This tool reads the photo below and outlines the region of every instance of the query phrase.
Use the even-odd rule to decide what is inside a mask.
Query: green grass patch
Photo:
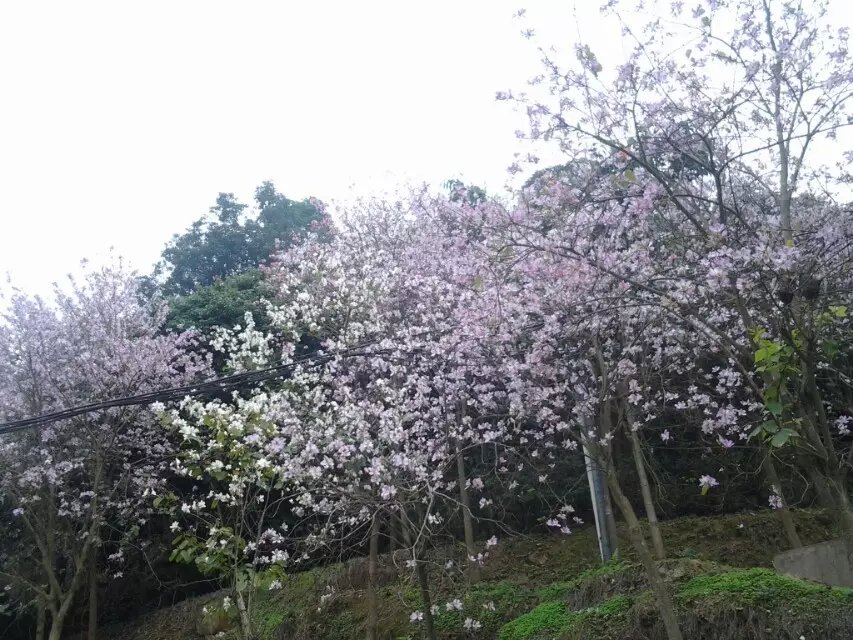
[[[587,637],[588,631],[603,625],[610,627],[620,625],[624,621],[625,615],[631,606],[631,597],[621,595],[612,598],[596,606],[578,611],[571,611],[561,602],[546,602],[507,624],[500,630],[499,640],[535,640],[557,634],[561,637],[571,638],[578,637]]]
[[[559,632],[568,625],[571,613],[562,602],[548,602],[540,605],[531,611],[522,615],[503,626],[499,634],[499,640],[531,640],[548,632]]]
[[[439,605],[440,609],[434,620],[436,631],[458,632],[462,630],[465,618],[469,617],[478,620],[482,626],[480,633],[482,637],[493,637],[502,625],[530,606],[534,602],[532,591],[511,581],[499,581],[497,582],[483,582],[472,585],[460,598],[463,604],[463,611],[454,610],[448,611],[443,603]]]
[[[542,602],[563,601],[586,582],[600,578],[612,577],[625,571],[633,566],[623,561],[612,560],[605,564],[582,571],[578,576],[568,581],[553,583],[536,591],[537,598]]]
[[[782,575],[768,569],[755,568],[751,569],[738,569],[713,575],[698,576],[688,581],[676,595],[681,602],[734,600],[742,604],[765,607],[782,607],[808,613],[840,606],[853,606],[853,589],[829,587]]]

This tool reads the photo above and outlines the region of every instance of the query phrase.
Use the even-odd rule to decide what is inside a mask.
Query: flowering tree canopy
[[[152,511],[149,496],[161,488],[172,448],[156,417],[147,409],[122,407],[54,423],[35,432],[4,435],[0,447],[2,466],[0,485],[4,511],[13,517],[23,541],[35,548],[35,553],[18,557],[15,566],[0,568],[13,582],[37,599],[37,607],[49,610],[52,617],[51,638],[60,638],[63,621],[101,546],[113,546],[109,561],[114,565],[121,560],[123,544],[138,539]],[[89,270],[81,281],[72,281],[67,292],[57,288],[52,302],[14,292],[0,328],[0,411],[8,419],[41,414],[102,399],[109,399],[189,382],[209,372],[208,362],[191,354],[192,335],[160,335],[166,309],[139,301],[136,277],[119,263],[101,270]],[[110,570],[118,575],[120,566]]]

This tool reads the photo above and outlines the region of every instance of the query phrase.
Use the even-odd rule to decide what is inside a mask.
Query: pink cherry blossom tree
[[[126,407],[97,412],[58,422],[27,432],[4,434],[0,442],[2,506],[34,553],[11,567],[0,567],[5,577],[37,600],[38,610],[49,616],[49,623],[39,614],[39,634],[47,627],[49,640],[59,640],[72,605],[84,586],[88,587],[90,638],[97,628],[97,578],[101,571],[115,577],[121,573],[120,561],[127,546],[142,535],[152,512],[148,496],[160,490],[171,447],[155,416],[145,409]],[[106,268],[88,270],[82,280],[70,282],[66,290],[57,288],[51,301],[13,291],[0,328],[0,412],[6,420],[42,414],[102,399],[109,399],[186,383],[209,371],[208,363],[186,351],[194,343],[191,335],[161,335],[166,309],[140,301],[136,277],[118,261]]]
[[[636,402],[647,403],[660,396],[685,409],[702,408],[702,430],[727,446],[735,436],[764,450],[763,465],[793,545],[798,541],[787,513],[773,458],[786,451],[847,525],[851,524],[847,480],[850,446],[832,433],[832,417],[845,413],[843,397],[830,391],[845,386],[847,377],[821,345],[846,323],[850,214],[831,200],[846,177],[813,160],[815,144],[827,148],[849,122],[853,82],[847,51],[847,33],[830,22],[824,2],[806,9],[789,3],[711,1],[685,11],[683,3],[642,3],[639,18],[616,2],[607,4],[635,49],[619,67],[606,69],[589,44],[578,44],[575,65],[567,66],[550,52],[544,54],[545,70],[528,94],[500,93],[525,105],[531,118],[530,138],[554,142],[573,160],[566,172],[547,175],[516,205],[491,218],[493,254],[525,256],[527,273],[558,272],[561,283],[597,324],[580,345],[613,339],[613,328],[601,334],[603,319],[586,302],[595,290],[625,319],[629,308],[650,309],[653,333],[642,340],[655,351],[677,359],[672,364],[697,382],[681,395],[664,388],[646,390],[626,372],[616,376],[620,383],[636,384]],[[614,369],[585,354],[582,346],[570,381]],[[669,638],[681,637],[667,594],[657,594]],[[574,396],[575,412],[590,417],[594,394]],[[599,383],[597,403],[607,405],[611,392]],[[718,483],[707,474],[699,480],[705,492]],[[606,414],[597,420],[610,438]],[[542,99],[536,85],[548,85],[547,97]],[[610,485],[618,504],[623,504],[617,487]]]

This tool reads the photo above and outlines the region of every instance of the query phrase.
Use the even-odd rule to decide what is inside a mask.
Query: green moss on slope
[[[779,608],[805,615],[823,615],[837,608],[853,607],[853,589],[830,587],[779,574],[769,569],[754,568],[733,570],[713,575],[697,576],[688,582],[677,594],[677,599],[684,604],[695,603],[732,603],[769,608]]]
[[[564,603],[552,602],[541,604],[533,610],[519,617],[502,627],[499,634],[499,640],[544,640],[548,638],[562,638],[589,637],[590,631],[602,625],[612,628],[615,626],[624,627],[625,615],[631,605],[631,599],[627,596],[616,596],[596,606],[578,611],[569,611]]]

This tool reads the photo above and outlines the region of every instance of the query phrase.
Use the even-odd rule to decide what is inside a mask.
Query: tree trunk
[[[781,218],[781,226],[786,246],[793,246],[793,241],[791,215],[791,186],[789,182],[789,143],[785,133],[783,120],[782,89],[784,85],[783,74],[783,53],[777,47],[775,42],[772,17],[769,6],[765,1],[764,5],[766,22],[766,30],[775,58],[771,67],[773,76],[774,119],[776,127],[776,143],[779,155],[779,202]]]
[[[61,640],[62,628],[62,621],[57,619],[58,618],[53,618],[51,624],[48,640]]]
[[[668,640],[684,640],[678,624],[673,601],[666,585],[659,572],[655,560],[647,546],[643,534],[642,527],[629,501],[620,488],[614,467],[610,465],[607,473],[608,485],[615,501],[627,524],[629,536],[644,567],[655,596],[657,607],[665,627]]]
[[[839,523],[842,527],[845,534],[849,536],[853,536],[853,511],[851,508],[849,497],[846,486],[841,484],[836,481],[832,483],[838,496],[837,505],[837,514],[839,519]]]
[[[786,501],[782,493],[781,483],[774,463],[772,459],[772,451],[766,451],[766,456],[762,466],[772,490],[781,498],[782,502],[781,507],[777,509],[788,541],[792,548],[797,548],[802,547],[802,543],[797,532],[796,527]]]
[[[379,640],[377,589],[379,531],[380,525],[379,514],[375,513],[371,522],[369,542],[368,577],[366,595],[368,612],[367,615],[367,640]]]
[[[64,623],[72,606],[76,592],[80,587],[80,578],[82,574],[82,570],[78,569],[73,579],[70,587],[63,598],[61,595],[57,600],[61,605],[57,608],[53,609],[49,634],[48,636],[49,640],[61,640],[63,632]],[[85,567],[87,560],[81,561],[81,565]]]
[[[463,454],[457,442],[456,449],[457,477],[459,486],[460,500],[462,507],[462,514],[465,544],[466,550],[466,576],[470,582],[478,582],[480,575],[478,563],[471,558],[476,558],[477,554],[474,537],[473,522],[470,505],[470,498],[466,486],[467,480],[465,470],[465,464]]]
[[[823,508],[831,511],[835,510],[837,506],[829,486],[828,480],[815,466],[810,460],[798,460],[799,466],[805,469],[810,481],[819,505]]]
[[[44,640],[46,628],[46,619],[47,613],[45,605],[40,601],[38,601],[38,606],[39,608],[37,612],[36,623],[36,631],[35,640]]]
[[[254,636],[251,620],[244,596],[242,591],[238,589],[235,590],[235,595],[239,616],[243,640],[253,640]]]
[[[389,514],[387,524],[387,533],[389,541],[389,550],[392,556],[393,557],[398,547],[399,540],[398,533],[393,514]]]
[[[65,617],[67,613],[68,607],[62,606],[51,618],[51,622],[48,640],[61,640],[63,631]]]
[[[619,550],[618,531],[612,503],[609,491],[606,488],[606,477],[603,480],[605,486],[602,493],[604,514],[611,537],[611,557],[619,559]]]
[[[427,640],[436,640],[432,610],[432,605],[426,566],[419,558],[418,550],[416,548],[409,527],[411,523],[405,512],[401,508],[400,517],[400,524],[404,540],[412,555],[416,568],[416,573],[423,603],[423,637]]]
[[[655,558],[659,560],[665,558],[665,551],[648,478],[645,467],[639,437],[629,423],[628,427],[633,455],[649,527]]]
[[[426,640],[436,640],[432,610],[432,605],[426,565],[423,561],[417,559],[416,570],[417,576],[423,602],[423,635]]]
[[[97,640],[98,630],[97,624],[98,616],[98,596],[97,573],[97,555],[93,551],[90,558],[89,590],[88,601],[88,615],[87,640]]]

